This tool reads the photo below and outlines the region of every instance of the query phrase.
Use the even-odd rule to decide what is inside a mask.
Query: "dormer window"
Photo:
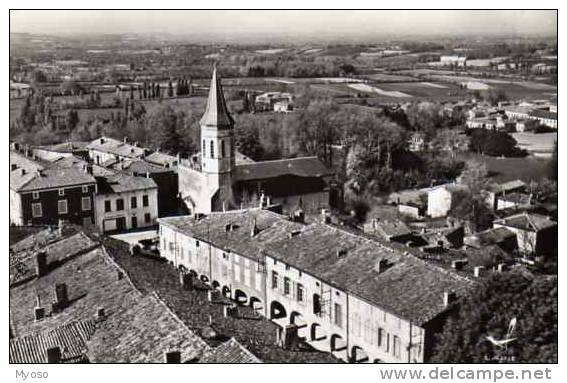
[[[35,200],[39,199],[39,192],[32,192],[32,198]]]
[[[65,194],[65,193],[64,189],[60,188],[62,189],[58,189],[58,195],[60,196],[64,196]]]
[[[211,158],[215,158],[214,147],[214,142],[212,139],[210,142],[210,156]]]

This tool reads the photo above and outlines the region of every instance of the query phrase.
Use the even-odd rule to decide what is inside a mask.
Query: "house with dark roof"
[[[444,184],[429,190],[427,196],[427,215],[433,218],[445,217],[456,205],[463,197],[466,194],[467,190],[466,186],[458,184]]]
[[[96,181],[92,174],[92,167],[87,167],[83,169],[54,167],[45,165],[14,151],[10,151],[10,222],[15,225],[40,224],[56,224],[60,219],[81,225],[94,225],[94,195],[96,191]]]
[[[150,293],[145,295],[135,287],[126,273],[109,255],[106,248],[83,233],[79,232],[32,251],[10,253],[10,277],[13,282],[10,287],[10,363],[71,363],[76,362],[111,363],[127,363],[192,362],[213,351],[210,346],[178,318],[157,295]]]
[[[504,228],[516,234],[517,247],[520,252],[524,254],[526,260],[534,259],[537,260],[557,253],[558,240],[557,223],[547,216],[524,212],[493,221],[494,228]]]
[[[480,232],[474,233],[464,238],[464,243],[467,247],[480,250],[492,246],[497,246],[508,253],[513,253],[518,249],[517,244],[517,239],[515,233],[504,227],[497,227],[489,229]]]
[[[129,143],[126,136],[123,141],[103,136],[94,140],[85,147],[89,153],[89,157],[93,160],[96,165],[101,165],[107,161],[118,161],[128,159],[140,159],[151,153],[148,149],[140,147],[137,143]]]
[[[385,241],[356,234],[323,221],[304,224],[302,214],[289,218],[264,209],[245,209],[199,215],[159,219],[161,254],[176,267],[187,271],[187,275],[204,282],[224,296],[229,297],[242,305],[251,306],[280,327],[280,338],[283,343],[304,339],[315,349],[328,352],[346,361],[425,362],[431,354],[435,335],[458,297],[465,296],[475,283],[465,276],[426,262]]]
[[[243,163],[236,162],[234,132],[234,121],[228,112],[220,78],[215,67],[213,72],[206,109],[201,119],[201,149],[198,161],[181,161],[178,168],[179,178],[179,192],[190,213],[207,213],[252,205],[263,195],[273,203],[282,204],[284,212],[299,207],[309,212],[329,206],[329,184],[331,173],[317,157],[308,157],[270,161]]]

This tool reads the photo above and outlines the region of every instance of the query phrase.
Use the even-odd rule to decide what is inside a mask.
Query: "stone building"
[[[290,219],[265,209],[251,209],[226,212],[214,212],[206,216],[200,215],[159,219],[161,255],[186,274],[189,279],[198,279],[208,284],[219,293],[234,300],[239,304],[254,307],[257,312],[269,318],[279,326],[283,342],[305,341],[318,350],[332,352],[334,356],[350,362],[425,362],[431,354],[435,335],[440,329],[455,300],[467,293],[474,282],[456,273],[427,263],[384,242],[357,235],[323,221],[305,224],[301,212]]]
[[[234,131],[234,121],[230,115],[225,100],[220,79],[215,68],[211,82],[206,110],[201,120],[201,151],[198,159],[187,161],[181,161],[178,168],[180,196],[191,213],[207,213],[235,208],[250,204],[262,195],[274,202],[281,203],[285,212],[300,207],[307,211],[325,208],[329,206],[329,184],[331,173],[316,157],[307,157],[272,161],[252,162],[245,164],[236,161]]]

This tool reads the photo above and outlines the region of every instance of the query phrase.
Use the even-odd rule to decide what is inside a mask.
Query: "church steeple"
[[[201,126],[214,127],[221,129],[230,129],[234,126],[234,121],[230,115],[227,107],[221,84],[221,81],[217,74],[217,69],[215,64],[211,81],[208,100],[205,112],[200,121]]]
[[[215,65],[213,72],[206,109],[204,114],[200,121],[201,129],[201,159],[202,171],[212,174],[230,174],[234,166],[235,161],[234,156],[234,146],[233,131],[234,121],[228,111],[222,88],[220,79],[217,74],[217,69]]]

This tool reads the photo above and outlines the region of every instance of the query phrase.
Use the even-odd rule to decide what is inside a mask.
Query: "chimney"
[[[259,234],[260,230],[257,225],[256,220],[255,218],[254,221],[251,231],[251,237],[253,237]]]
[[[444,294],[444,307],[448,307],[451,304],[456,300],[456,295],[454,292],[450,291],[445,291]]]
[[[39,177],[42,177],[44,174],[43,169],[38,169],[37,168],[36,173]]]
[[[64,283],[60,283],[62,284],[56,284],[55,287],[55,302],[59,308],[63,308],[67,306],[69,302],[68,297],[67,285]]]
[[[376,272],[381,273],[385,271],[388,267],[388,260],[386,259],[381,259],[377,262],[376,263],[374,269]]]
[[[347,250],[345,249],[337,249],[336,253],[338,258],[340,258],[346,256],[347,252]]]
[[[51,347],[53,348],[48,348],[46,351],[46,362],[52,364],[56,364],[61,362],[61,351],[60,347]]]
[[[238,308],[236,305],[232,304],[230,305],[224,305],[223,308],[223,315],[225,318],[230,317],[237,317],[238,315]]]
[[[47,253],[44,251],[38,251],[35,255],[36,276],[41,277],[47,274],[48,267],[47,262]]]
[[[193,281],[194,277],[193,274],[187,273],[180,273],[180,283],[184,288],[189,290],[193,288]]]
[[[485,267],[483,266],[475,266],[474,269],[474,277],[478,277],[477,278],[483,275]]]
[[[105,142],[105,140],[102,136],[100,139],[100,144],[104,144]]]
[[[100,319],[104,319],[106,317],[105,313],[105,309],[103,307],[99,307],[97,310],[97,318]]]
[[[302,231],[296,230],[291,232],[288,235],[289,238],[293,238],[299,236],[301,232]]]
[[[264,193],[261,193],[260,198],[260,207],[262,207],[262,208],[267,206],[266,202],[266,198]]]
[[[293,220],[294,222],[305,223],[305,212],[301,209],[297,209],[299,210],[294,211],[293,216]]]
[[[11,164],[11,171],[13,171],[17,169],[18,168],[17,164]]]
[[[327,224],[331,223],[331,218],[328,210],[326,209],[322,209],[321,212],[322,222],[326,224]]]
[[[125,144],[128,142],[128,137],[126,136],[124,136],[123,141],[124,145]]]
[[[118,270],[117,273],[117,278],[118,280],[122,280],[124,276],[123,272],[120,270]]]
[[[91,164],[86,164],[85,168],[85,172],[90,175],[93,175],[93,165]]]
[[[467,265],[467,260],[456,260],[452,261],[452,268],[456,270],[462,270],[462,269],[466,263]]]
[[[26,169],[22,168],[21,171],[21,176],[27,175],[26,174]]]
[[[497,270],[500,274],[501,273],[507,270],[507,265],[503,263],[500,263],[499,265],[498,263]]]
[[[172,351],[164,353],[165,363],[170,364],[177,364],[181,363],[181,353],[178,351]]]
[[[45,309],[42,307],[35,307],[34,310],[34,315],[35,321],[38,321],[44,318],[45,316]]]

